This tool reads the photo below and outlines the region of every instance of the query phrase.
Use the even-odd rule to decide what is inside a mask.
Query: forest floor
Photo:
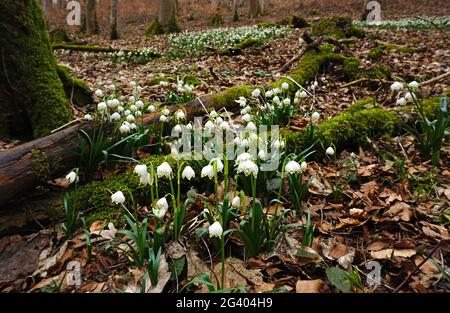
[[[325,269],[337,266],[353,273],[350,290],[358,290],[357,276],[362,280],[364,292],[450,292],[448,277],[449,265],[450,187],[449,144],[443,145],[440,166],[434,166],[420,155],[415,146],[414,137],[405,135],[392,138],[383,138],[372,141],[369,147],[343,150],[335,160],[329,158],[309,163],[307,175],[316,178],[310,188],[310,196],[305,204],[316,227],[311,248],[302,247],[300,230],[293,229],[286,232],[271,253],[245,260],[235,257],[226,259],[226,286],[240,286],[251,292],[333,292],[347,288],[327,277]],[[194,76],[201,81],[195,92],[197,96],[218,92],[235,85],[266,85],[286,75],[291,69],[279,70],[305,45],[300,39],[307,29],[291,29],[285,37],[268,40],[259,47],[246,48],[242,54],[231,56],[212,54],[174,58],[166,57],[170,49],[169,37],[165,36],[114,41],[114,47],[143,49],[152,48],[164,56],[143,64],[114,61],[107,57],[73,51],[68,54],[58,54],[58,62],[70,67],[78,78],[84,79],[93,90],[114,83],[118,89],[127,90],[129,80],[143,87],[142,98],[150,102],[164,102],[165,91],[159,84],[153,85],[149,83],[153,78]],[[1,292],[22,291],[101,292],[138,291],[142,270],[128,266],[125,258],[116,250],[107,249],[108,239],[116,236],[116,227],[99,220],[86,228],[96,238],[92,244],[93,258],[89,260],[85,235],[81,230],[70,240],[65,240],[58,223],[47,224],[49,219],[44,216],[27,218],[44,224],[40,231],[6,230],[0,241],[0,288]],[[450,71],[450,30],[379,29],[371,27],[366,38],[356,39],[349,45],[352,54],[362,60],[362,70],[381,66],[392,70],[388,84],[401,77],[407,81],[419,79],[426,81]],[[401,110],[387,84],[361,82],[353,85],[343,77],[341,65],[323,69],[316,77],[319,87],[303,106],[315,108],[324,120],[337,115],[360,99],[373,98],[383,107],[396,112]],[[219,271],[220,262],[217,256],[205,254],[204,242],[192,238],[181,243],[170,243],[166,255],[170,269],[179,268],[183,273],[178,276],[171,274],[165,285],[156,287],[157,291],[176,292],[199,272]],[[426,98],[445,94],[450,85],[448,78],[423,87],[422,92]],[[74,260],[81,266],[83,283],[79,286],[68,284],[65,278],[71,271],[67,265]],[[377,61],[369,57],[369,52],[381,43],[411,48],[386,52]],[[370,259],[381,266],[382,284],[368,284],[367,277],[372,269],[367,263]],[[289,128],[295,131],[306,129],[309,119],[303,113],[293,117]],[[88,44],[109,46],[112,42],[96,37],[83,39]],[[73,106],[74,114],[81,118],[91,109]],[[332,199],[331,192],[339,184],[341,193],[337,199]],[[14,142],[0,142],[0,150],[13,146]],[[44,190],[44,197],[54,194],[48,186]],[[356,181],[349,182],[350,173],[356,175]],[[358,165],[350,170],[349,160]],[[306,223],[304,216],[295,222]],[[170,261],[183,259],[183,264]],[[63,208],[59,200],[54,204]],[[60,193],[65,188],[55,188]],[[239,240],[231,239],[239,246]]]

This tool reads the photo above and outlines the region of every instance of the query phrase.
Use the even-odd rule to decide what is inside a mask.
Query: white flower
[[[161,112],[162,114],[167,116],[170,115],[170,110],[166,108],[164,108]]]
[[[166,215],[167,209],[164,209],[166,208],[156,206],[156,207],[152,209],[153,214],[158,218],[161,219]],[[165,199],[164,197],[163,199]]]
[[[136,105],[138,109],[142,109],[144,105],[144,104],[141,100],[137,100],[139,101],[136,101],[135,105]]]
[[[240,206],[240,204],[241,200],[239,196],[235,196],[232,201],[232,207],[237,208],[241,207]]]
[[[113,84],[112,84],[108,86],[108,90],[109,89],[112,91],[116,90],[116,86]]]
[[[308,97],[308,95],[306,91],[304,89],[300,94],[300,98],[304,98]]]
[[[267,98],[271,98],[273,96],[273,92],[274,91],[270,90],[266,92],[265,95]]]
[[[124,116],[127,116],[131,114],[131,111],[130,110],[126,110],[124,113]]]
[[[98,97],[103,98],[104,96],[104,94],[102,90],[101,89],[97,89],[95,92],[95,95]]]
[[[286,98],[283,100],[283,104],[286,106],[290,105],[291,103],[291,99],[290,98]]]
[[[193,178],[195,178],[195,171],[191,168],[193,167],[187,166],[186,166],[183,171],[182,174],[182,178],[190,180]]]
[[[311,116],[311,120],[313,124],[314,122],[314,124],[318,122],[320,119],[320,114],[318,112],[314,112]]]
[[[182,132],[182,128],[181,125],[177,124],[172,130],[172,133],[178,134]]]
[[[223,168],[224,168],[224,164],[222,162],[219,158],[215,158],[210,161],[211,162],[209,163],[214,165],[215,162],[216,166],[217,172],[222,172]]]
[[[125,134],[129,133],[131,129],[130,128],[128,124],[122,124],[120,128],[119,129],[119,130],[121,134]]]
[[[117,112],[121,113],[122,112],[124,111],[124,107],[122,106],[118,106],[117,108]]]
[[[184,120],[185,118],[185,113],[182,111],[180,110],[176,112],[176,118],[179,120]]]
[[[396,102],[397,105],[404,106],[407,104],[407,100],[403,97],[399,98]]]
[[[124,194],[120,191],[118,191],[111,196],[111,200],[113,204],[123,204],[125,202],[125,198]]]
[[[79,179],[79,178],[76,172],[74,171],[72,171],[66,175],[65,179],[71,184],[78,181]]]
[[[215,118],[218,116],[217,112],[214,110],[212,110],[209,115],[210,117],[214,119]]]
[[[147,111],[152,113],[156,111],[156,109],[154,105],[150,105],[149,107],[148,105]]]
[[[296,97],[295,99],[294,97],[294,104],[296,104],[296,105],[300,103],[300,99]]]
[[[335,152],[334,150],[331,146],[326,149],[326,154],[332,156],[336,153]]]
[[[246,127],[245,129],[251,131],[256,131],[256,129],[257,129],[255,124],[253,122],[249,122]]]
[[[237,156],[236,160],[236,164],[238,164],[238,165],[243,162],[249,160],[251,160],[251,155],[249,153],[245,152]]]
[[[161,115],[159,120],[161,121],[159,122],[164,122],[168,121],[168,117],[165,115]]]
[[[242,116],[243,121],[248,122],[246,123],[250,122],[251,118],[251,115],[249,114],[244,114],[246,115]]]
[[[282,89],[287,90],[289,89],[289,84],[286,82],[284,82],[281,86]]]
[[[148,173],[147,166],[144,164],[138,164],[140,165],[136,165],[134,169],[134,173],[139,174],[137,175],[142,176]]]
[[[411,101],[416,98],[416,95],[415,94],[411,92],[407,92],[404,97],[406,101],[410,102]]]
[[[209,230],[210,237],[221,237],[223,233],[223,229],[220,223],[216,221],[216,222],[209,226],[208,230]]]
[[[159,85],[163,87],[165,87],[169,86],[169,83],[166,81],[160,81]]]
[[[255,89],[252,93],[252,97],[257,98],[261,95],[261,90],[257,88],[258,89]]]
[[[131,87],[135,87],[136,86],[136,82],[134,81],[130,81],[130,85]]]
[[[314,82],[312,86],[313,88],[314,86],[314,89],[318,87],[319,85],[317,80],[315,81]]]
[[[295,161],[291,161],[287,163],[285,167],[285,171],[289,174],[301,173],[301,167],[299,163]]]
[[[214,170],[213,166],[209,164],[209,165],[206,166],[202,168],[201,173],[201,177],[207,177],[211,179],[215,178],[214,177]]]
[[[419,83],[417,81],[413,81],[409,83],[409,87],[413,89],[418,89],[419,87]]]
[[[280,88],[276,88],[272,91],[274,91],[274,94],[280,94],[282,92]]]
[[[134,103],[136,100],[134,96],[130,96],[129,98],[129,102]]]
[[[141,117],[142,116],[142,112],[138,110],[138,111],[135,112],[135,116],[137,117]]]
[[[111,115],[111,120],[113,121],[117,121],[121,119],[121,115],[118,113],[116,112]]]
[[[272,143],[272,147],[277,150],[281,147],[280,141],[278,140],[276,140],[276,141]]]
[[[194,128],[193,127],[191,123],[189,123],[186,125],[186,129],[190,131]]]
[[[223,121],[220,125],[220,129],[223,130],[229,130],[230,128],[229,123],[225,121]]]
[[[146,171],[144,174],[139,176],[140,180],[140,184],[144,186],[152,184],[151,183],[151,179],[150,174]]]
[[[136,122],[135,121],[135,117],[131,114],[129,114],[126,118],[126,120],[130,123]]]
[[[277,96],[276,95],[273,99],[273,102],[277,104],[280,104],[281,102],[280,98]]]
[[[301,164],[301,169],[303,172],[307,170],[307,164],[304,160]]]
[[[249,136],[249,140],[253,142],[256,142],[258,139],[258,135],[256,133],[252,132]]]
[[[206,132],[209,132],[213,130],[215,126],[214,127],[214,123],[208,120],[205,124],[205,128],[204,126]]]
[[[252,174],[256,179],[259,170],[258,166],[252,161],[250,159],[239,164],[237,171],[239,173],[244,173],[245,176],[248,176]]]
[[[216,122],[216,125],[220,125],[223,121],[223,120],[220,116],[218,117],[217,118],[215,122]]]
[[[92,121],[93,119],[92,115],[88,114],[85,114],[84,116],[84,120],[88,121]]]
[[[156,204],[156,207],[165,209],[166,210],[167,210],[169,206],[168,207],[168,203],[165,197],[164,197],[160,199],[159,199]]]
[[[404,86],[402,83],[398,82],[394,82],[390,87],[391,90],[394,91],[398,91],[403,90]]]
[[[136,105],[132,105],[128,108],[133,112],[134,112],[138,110],[138,107]]]
[[[247,139],[243,139],[239,144],[241,148],[242,147],[244,148],[249,146],[249,141]]]
[[[164,177],[171,178],[172,174],[172,169],[168,163],[167,162],[163,162],[162,164],[157,167],[157,175],[159,178]]]
[[[265,151],[264,150],[260,150],[258,153],[258,157],[262,160],[266,160],[267,156]]]
[[[107,110],[107,104],[104,102],[100,102],[97,106],[98,111],[101,111],[102,112]]]

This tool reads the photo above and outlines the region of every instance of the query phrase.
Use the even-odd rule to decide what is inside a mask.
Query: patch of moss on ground
[[[92,92],[86,83],[82,80],[73,77],[70,68],[62,65],[57,65],[57,71],[58,75],[63,84],[65,93],[68,99],[71,99],[74,104],[82,107],[87,105],[93,103]]]
[[[404,46],[398,46],[394,44],[380,44],[375,47],[369,51],[368,56],[370,58],[374,60],[380,60],[385,53],[387,52],[408,53],[413,53],[414,49],[410,47]]]
[[[253,38],[246,38],[241,42],[233,46],[222,51],[219,51],[219,55],[236,55],[243,52],[241,51],[243,50],[252,47],[261,45],[261,41]]]
[[[377,107],[375,100],[371,99],[364,99],[357,102],[347,110],[332,118],[324,121],[318,125],[314,141],[318,140],[319,145],[326,147],[332,144],[339,150],[349,147],[354,147],[368,143],[366,138],[375,139],[392,135],[401,128],[402,121],[396,114],[381,108]],[[286,141],[286,145],[288,148],[288,152],[295,152],[306,148],[312,143],[306,140],[304,132],[285,131]]]
[[[328,36],[336,39],[356,37],[357,38],[364,38],[365,34],[364,30],[358,26],[354,25],[350,17],[338,17],[336,18],[332,18],[322,19],[315,22],[312,26],[312,35],[317,36]]]
[[[360,71],[361,61],[358,59],[354,57],[349,57],[344,59],[343,64],[343,75],[345,80],[349,81],[353,80],[359,75]]]

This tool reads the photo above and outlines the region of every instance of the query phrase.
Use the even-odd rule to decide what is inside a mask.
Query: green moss
[[[150,36],[163,34],[164,32],[161,26],[161,25],[157,19],[153,21],[153,23],[149,26],[145,32],[145,36]]]
[[[300,16],[293,15],[290,19],[290,25],[294,28],[300,29],[305,28],[309,26],[309,23],[302,17],[298,17]]]
[[[7,124],[13,135],[40,137],[48,134],[52,130],[69,121],[71,117],[69,103],[65,95],[62,84],[57,75],[55,59],[49,44],[49,40],[42,12],[36,0],[25,0],[21,1],[9,0],[3,0],[0,12],[0,44],[2,52],[2,62],[6,67],[0,66],[0,111],[8,112],[9,117],[5,120],[0,120],[0,124]]]
[[[387,80],[391,80],[392,78],[392,69],[388,66],[380,65],[376,65],[372,67],[367,69],[366,69],[361,72],[359,76],[371,79]]]
[[[350,58],[345,58],[343,62],[343,73],[344,79],[349,81],[353,80],[359,75],[360,71],[361,62],[359,59],[352,57],[348,57]]]
[[[89,104],[93,103],[92,93],[93,93],[85,82],[79,79],[73,78],[70,68],[62,65],[57,65],[57,71],[58,75],[63,84],[65,93],[68,99],[71,99],[74,104],[81,107],[85,106]]]
[[[348,147],[353,147],[367,143],[367,138],[376,139],[385,136],[390,136],[400,129],[401,124],[401,120],[396,114],[381,108],[376,107],[376,102],[372,99],[365,99],[355,103],[354,105],[342,113],[330,119],[323,121],[318,127],[316,131],[316,138],[322,146],[327,147],[333,143],[338,150]],[[304,132],[299,132],[285,131],[286,142],[289,152],[294,152],[306,148],[311,144],[307,139]]]
[[[242,53],[242,50],[255,46],[261,45],[261,41],[257,40],[253,38],[246,38],[241,42],[232,47],[231,47],[219,52],[220,55],[236,55]]]
[[[38,178],[40,182],[45,182],[49,179],[51,174],[59,170],[62,166],[62,157],[53,157],[50,161],[44,151],[36,149],[31,149],[32,162],[31,160],[32,175]]]
[[[364,31],[359,27],[353,24],[351,17],[339,17],[333,18],[322,19],[316,22],[312,26],[312,34],[315,36],[328,36],[336,39],[345,38],[355,37],[359,38],[363,38],[365,35]]]
[[[219,107],[223,107],[235,103],[233,102],[241,96],[246,97],[250,97],[251,94],[255,87],[251,86],[234,86],[229,88],[223,92],[216,94],[212,95],[212,101]]]
[[[413,53],[415,50],[413,48],[405,46],[399,46],[392,44],[380,44],[375,47],[369,51],[368,56],[370,58],[374,60],[380,60],[385,53],[387,52],[408,53]]]
[[[277,22],[260,22],[259,24],[258,22],[258,27],[262,28],[279,27],[281,26],[281,24]]]
[[[98,219],[103,219],[119,221],[123,218],[124,211],[118,206],[112,205],[110,201],[111,192],[122,191],[127,199],[125,204],[130,210],[133,206],[133,203],[143,206],[148,206],[151,198],[149,187],[140,185],[138,176],[131,169],[121,174],[110,177],[101,182],[92,182],[71,192],[70,196],[77,210],[83,211],[87,211],[88,214],[86,218],[89,223]],[[177,173],[178,167],[178,163],[171,156],[155,155],[140,161],[148,166],[153,164],[154,169],[166,160],[172,168],[174,173]],[[159,196],[162,197],[170,192],[170,185],[168,179],[158,179],[159,189]],[[188,191],[188,186],[199,185],[204,180],[200,178],[195,178],[188,184],[182,186],[183,193]],[[200,169],[196,167],[196,163],[193,162],[190,164],[198,174]]]
[[[163,34],[168,33],[177,33],[181,31],[180,27],[178,25],[175,14],[174,13],[168,25],[166,26],[161,25],[157,18],[155,21],[152,22],[152,23],[147,29],[145,32],[145,36],[150,36]]]

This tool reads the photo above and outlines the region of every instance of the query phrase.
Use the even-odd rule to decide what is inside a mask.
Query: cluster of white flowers
[[[285,166],[285,172],[292,175],[294,174],[298,174],[303,172],[306,171],[307,167],[307,164],[304,160],[300,165],[298,162],[294,161],[289,161]]]
[[[401,93],[405,88],[404,84],[400,82],[394,82],[390,87],[390,88],[393,92],[397,92],[397,96],[396,105],[403,106],[404,106],[409,103],[414,101],[416,99],[416,95],[413,91],[419,89],[420,85],[417,81],[413,81],[408,84],[408,90],[402,95]]]
[[[270,27],[260,28],[256,26],[247,26],[235,28],[220,28],[197,32],[184,32],[180,34],[174,34],[169,36],[169,40],[171,45],[171,54],[177,56],[201,54],[209,51],[208,48],[212,47],[216,49],[223,49],[232,47],[240,43],[249,38],[251,38],[261,43],[269,39],[276,38],[280,38],[286,36],[291,30],[288,26],[276,27]]]
[[[425,19],[411,18],[407,18],[396,20],[392,20],[368,21],[355,21],[354,23],[361,26],[366,27],[373,27],[390,29],[397,28],[427,29],[437,27],[441,28],[448,29],[450,24],[450,16],[444,16],[440,17],[433,17],[433,23],[428,22],[430,16]]]

